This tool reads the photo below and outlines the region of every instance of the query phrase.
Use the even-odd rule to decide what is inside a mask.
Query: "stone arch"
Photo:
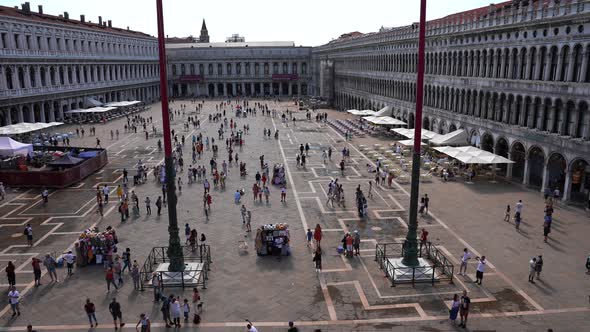
[[[432,119],[431,122],[431,126],[430,130],[436,133],[440,132],[439,131],[439,121],[436,119]]]
[[[563,191],[566,178],[567,162],[566,158],[559,152],[554,152],[549,154],[549,158],[547,164],[547,181],[546,186],[552,189],[558,188],[562,193]]]
[[[430,122],[428,117],[424,117],[422,127],[426,130],[430,130]]]
[[[542,186],[543,176],[545,161],[545,152],[539,146],[534,146],[529,149],[528,156],[528,167],[529,179],[528,184],[534,187],[541,188]]]
[[[449,126],[449,133],[452,132],[456,131],[457,129],[456,125],[452,123]]]
[[[571,182],[569,190],[569,193],[565,193],[563,194],[569,196],[569,200],[575,202],[579,202],[584,203],[588,201],[588,196],[587,191],[590,187],[590,161],[581,157],[573,158],[568,167],[568,174],[571,178]]]
[[[408,123],[407,127],[410,129],[413,129],[415,125],[415,120],[414,113],[411,113],[411,111],[408,115]]]
[[[526,156],[526,150],[523,143],[519,141],[515,141],[512,145],[510,151],[510,159],[515,162],[512,165],[512,178],[519,181],[522,181],[524,177],[524,171]]]
[[[499,137],[496,142],[494,153],[503,157],[508,158],[509,158],[509,144],[507,139],[503,137]],[[503,176],[507,176],[507,164],[499,164],[498,167],[501,170],[497,173]]]
[[[481,137],[480,145],[480,149],[493,153],[494,145],[494,139],[491,133],[485,132]]]

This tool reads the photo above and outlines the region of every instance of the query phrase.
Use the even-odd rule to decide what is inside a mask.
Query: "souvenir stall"
[[[115,229],[110,226],[108,226],[105,231],[100,231],[98,227],[90,228],[81,233],[75,244],[77,262],[79,266],[84,266],[94,264],[100,265],[101,264],[106,265],[113,261],[113,256],[117,251],[117,246],[118,241]]]
[[[267,224],[260,227],[257,231],[255,241],[255,245],[257,253],[260,256],[272,255],[273,256],[290,256],[290,236],[287,223],[279,223],[277,224]]]
[[[286,176],[285,169],[283,165],[284,164],[275,164],[273,168],[273,177],[272,175],[271,183],[275,185],[286,185]]]

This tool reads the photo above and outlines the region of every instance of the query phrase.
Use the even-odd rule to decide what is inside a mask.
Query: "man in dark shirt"
[[[113,317],[115,328],[115,330],[118,330],[117,321],[118,318],[119,320],[119,325],[121,328],[125,325],[122,320],[122,315],[121,306],[116,300],[114,297],[112,301],[109,305],[109,310],[111,314]]]
[[[459,327],[467,328],[466,327],[466,325],[468,317],[470,303],[470,299],[467,294],[467,292],[465,289],[461,298],[460,305],[460,317],[461,321]]]

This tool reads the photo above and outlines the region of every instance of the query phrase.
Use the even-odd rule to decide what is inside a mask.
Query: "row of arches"
[[[51,86],[60,86],[72,84],[81,84],[125,80],[154,79],[158,77],[158,65],[152,64],[100,65],[89,64],[87,65],[5,65],[0,66],[0,90],[13,90]]]
[[[576,100],[538,96],[523,95],[474,89],[463,89],[431,84],[426,84],[424,95],[424,105],[433,108],[470,116],[500,123],[517,126],[584,140],[590,140],[590,109],[586,100]],[[343,90],[347,89],[407,102],[415,102],[415,82],[409,82],[359,77],[337,76],[336,90]],[[367,105],[350,98],[337,93],[336,104],[344,108],[366,107]]]
[[[226,63],[207,63],[176,63],[171,65],[172,76],[185,75],[207,75],[211,76],[236,75],[260,75],[262,72],[265,76],[271,74],[271,65],[272,67],[272,74],[280,74],[307,75],[307,62],[274,62],[270,63],[266,62],[262,63],[240,62],[235,63],[231,62]],[[207,67],[207,72],[204,71]]]
[[[528,46],[521,47],[466,50],[462,51],[428,52],[426,56],[426,63],[425,68],[426,74],[433,75],[460,76],[504,79],[558,81],[571,82],[590,82],[590,69],[588,65],[590,58],[590,44],[574,44],[572,45]],[[408,53],[373,55],[368,55],[335,60],[337,69],[367,71],[397,72],[404,73],[415,73],[417,66],[417,52]]]
[[[58,98],[39,102],[35,102],[20,104],[3,108],[0,108],[0,125],[4,126],[17,123],[26,122],[32,123],[39,122],[44,122],[63,121],[66,116],[66,112],[72,110],[85,108],[86,104],[86,98],[94,98],[99,101],[105,103],[126,100],[140,100],[148,102],[152,102],[159,97],[159,85],[146,86],[148,87],[126,89],[106,92],[90,95],[82,95],[70,98]]]

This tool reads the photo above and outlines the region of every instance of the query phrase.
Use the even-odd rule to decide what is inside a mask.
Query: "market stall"
[[[279,223],[277,224],[267,224],[260,227],[257,231],[255,241],[255,245],[257,253],[260,256],[272,255],[275,256],[290,256],[290,235],[287,223]]]
[[[27,156],[32,154],[33,148],[32,144],[25,144],[14,140],[9,137],[0,137],[0,156],[10,157],[17,156]]]

